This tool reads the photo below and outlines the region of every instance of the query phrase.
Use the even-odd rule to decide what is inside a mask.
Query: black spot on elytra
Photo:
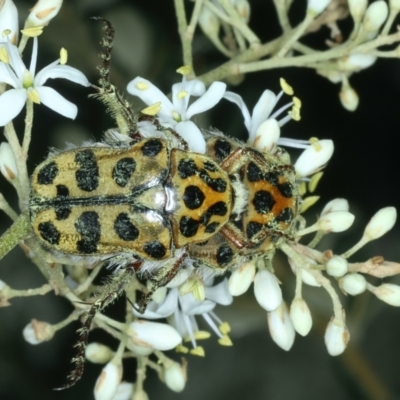
[[[264,175],[264,179],[270,183],[274,186],[278,185],[279,179],[279,173],[277,172],[269,172],[265,174]]]
[[[234,253],[232,249],[228,246],[227,245],[223,245],[218,248],[216,257],[217,261],[217,263],[221,266],[223,266],[231,262],[233,258]]]
[[[224,179],[220,178],[211,178],[207,172],[204,169],[199,171],[199,177],[213,190],[219,193],[221,193],[225,192],[227,187],[227,183]]]
[[[292,221],[293,217],[293,212],[291,208],[284,208],[281,212],[276,218],[275,220],[278,222],[290,223]]]
[[[60,233],[57,229],[52,222],[43,222],[38,224],[38,230],[42,238],[46,241],[52,245],[58,245],[60,240]]]
[[[55,207],[55,212],[57,221],[58,220],[64,220],[68,218],[71,212],[71,208],[67,205],[60,205]]]
[[[250,182],[254,182],[259,181],[264,178],[261,170],[254,162],[250,162],[247,168],[247,177]]]
[[[97,245],[100,240],[101,232],[101,228],[98,214],[93,211],[87,211],[82,213],[75,224],[76,231],[81,235],[81,240],[78,241],[77,245],[77,249],[80,253],[89,254],[97,252]]]
[[[206,212],[201,216],[201,223],[203,224],[207,224],[210,219],[212,215],[217,215],[222,216],[226,215],[227,211],[227,206],[225,202],[221,201],[210,206]]]
[[[271,212],[273,205],[274,207],[275,201],[269,191],[260,190],[255,193],[255,194],[252,202],[256,210],[259,214],[265,214]]]
[[[205,161],[204,164],[204,168],[209,171],[214,172],[215,172],[219,169],[217,167],[213,162],[209,161]]]
[[[293,195],[293,187],[291,183],[287,182],[284,183],[276,185],[283,197],[284,196],[286,198],[291,198]]]
[[[164,257],[166,253],[166,249],[164,245],[163,244],[156,240],[146,243],[143,248],[146,254],[155,259],[160,259]]]
[[[195,162],[191,159],[183,159],[179,161],[178,168],[178,172],[181,179],[185,179],[191,176],[195,175],[197,168]]]
[[[231,146],[229,142],[223,139],[217,139],[214,146],[215,150],[216,156],[222,159],[227,157],[230,154],[231,150]]]
[[[247,237],[250,239],[256,234],[262,230],[263,225],[259,223],[254,221],[250,221],[247,226],[246,231]]]
[[[76,177],[77,185],[80,189],[85,191],[90,192],[94,190],[98,187],[99,183],[99,171],[93,150],[88,149],[77,152],[75,156],[75,162],[79,165],[79,169],[76,172]]]
[[[149,157],[154,157],[159,154],[162,149],[163,145],[161,141],[158,139],[150,139],[142,146],[141,150],[143,155]]]
[[[201,190],[196,186],[192,185],[190,185],[185,188],[184,196],[183,194],[183,200],[187,208],[191,209],[192,210],[199,208],[202,204],[204,202],[205,196]]]
[[[220,224],[219,222],[214,222],[210,223],[210,224],[206,226],[205,231],[205,232],[210,234],[215,232]]]
[[[127,213],[120,213],[117,217],[114,222],[114,229],[120,239],[127,241],[132,241],[136,239],[139,235],[139,231],[136,226],[132,224]]]
[[[182,235],[186,237],[193,237],[197,233],[199,226],[200,222],[189,217],[185,216],[183,217],[182,217],[179,224],[179,228]]]
[[[112,172],[112,176],[117,185],[121,187],[125,187],[128,183],[136,167],[136,163],[134,159],[130,157],[125,158],[121,159],[116,163]]]
[[[57,192],[57,197],[65,197],[69,196],[69,190],[67,186],[63,185],[58,185],[56,186]]]
[[[54,161],[47,164],[43,167],[40,170],[37,176],[37,180],[39,184],[46,185],[52,184],[59,171],[56,162],[55,163]]]

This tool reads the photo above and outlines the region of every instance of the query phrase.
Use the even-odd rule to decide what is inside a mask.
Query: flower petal
[[[0,126],[5,126],[9,122],[15,118],[21,111],[25,103],[27,98],[27,94],[25,89],[12,89],[7,91],[0,95]]]
[[[181,308],[183,313],[187,315],[199,315],[210,311],[214,309],[216,305],[215,301],[207,300],[201,301],[197,301],[194,297],[192,293],[189,293],[180,297],[180,302]]]
[[[21,83],[18,79],[14,72],[9,65],[0,62],[0,82],[8,84],[14,88],[17,89],[17,88],[21,88]]]
[[[224,279],[222,282],[214,286],[210,287],[206,287],[205,291],[206,293],[206,298],[215,302],[222,305],[229,305],[233,302],[233,298],[229,291],[228,286],[228,280]]]
[[[268,118],[276,104],[277,100],[277,96],[271,91],[267,89],[265,90],[256,104],[253,110],[251,118],[251,123],[250,140],[254,140],[257,128],[263,122]]]
[[[56,91],[50,87],[42,86],[35,88],[39,94],[41,103],[42,103],[54,111],[68,118],[75,119],[78,110],[76,105],[72,103],[67,100]]]
[[[17,47],[9,43],[1,43],[1,45],[6,47],[9,57],[11,66],[20,81],[22,81],[25,71],[27,70],[22,60]]]
[[[242,98],[242,97],[235,93],[228,91],[226,91],[223,97],[229,101],[230,101],[236,104],[240,109],[244,118],[244,123],[250,135],[251,123],[251,118],[250,113],[247,107]]]
[[[184,121],[177,124],[174,129],[188,144],[190,150],[196,152],[204,154],[206,150],[206,145],[205,140],[199,128],[191,121]]]
[[[35,77],[34,82],[34,86],[42,86],[48,79],[52,79],[59,78],[66,79],[86,87],[90,85],[89,81],[83,73],[77,69],[67,65],[59,65],[59,59],[46,67],[39,71]]]
[[[204,94],[206,90],[204,83],[198,80],[192,80],[187,82],[185,78],[182,82],[177,83],[172,86],[172,100],[173,104],[177,111],[181,115],[185,115],[188,105],[191,96],[200,96]],[[185,97],[178,95],[183,91],[188,93]]]
[[[186,119],[190,119],[194,115],[201,113],[210,109],[216,105],[222,98],[226,90],[226,84],[222,82],[213,82],[211,86],[208,89],[201,97],[191,104],[187,110],[186,115]]]
[[[137,77],[127,85],[127,91],[132,95],[139,97],[145,104],[149,106],[154,104],[161,101],[161,110],[159,113],[160,116],[165,116],[171,118],[175,109],[171,102],[164,93],[149,81],[141,77]]]

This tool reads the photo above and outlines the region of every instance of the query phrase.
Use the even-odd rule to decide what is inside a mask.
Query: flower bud
[[[338,62],[338,67],[342,70],[351,72],[355,71],[359,71],[368,68],[374,64],[377,59],[377,57],[373,55],[356,53],[342,58]]]
[[[348,271],[348,261],[343,257],[336,255],[335,255],[330,258],[326,264],[326,271],[330,276],[337,277],[341,277],[347,273]]]
[[[374,294],[381,300],[385,302],[390,305],[398,307],[400,306],[400,286],[394,284],[386,283],[385,283],[371,290],[373,294]]]
[[[249,20],[250,16],[250,5],[248,1],[246,0],[234,0],[233,3],[233,4],[239,15],[242,20],[247,24]]]
[[[303,268],[301,268],[301,274],[302,282],[310,286],[319,287],[321,286],[310,272]],[[295,264],[292,259],[288,259],[289,264],[293,272],[296,273],[297,267]],[[311,260],[309,260],[310,264],[315,264],[315,261]]]
[[[360,274],[356,273],[350,273],[339,279],[339,286],[340,286],[342,290],[351,295],[355,296],[365,291],[367,287],[367,282],[364,276]]]
[[[132,398],[133,389],[134,385],[132,383],[126,382],[121,382],[118,386],[116,392],[112,398],[112,400],[127,400]]]
[[[18,171],[13,153],[10,145],[6,142],[2,142],[0,145],[0,169],[3,176],[8,180],[12,180],[18,177]]]
[[[357,109],[359,102],[359,98],[357,93],[348,83],[344,83],[339,94],[339,97],[342,105],[346,110],[350,111],[354,111]]]
[[[111,360],[114,354],[114,352],[107,346],[103,344],[95,342],[88,344],[85,350],[85,356],[87,360],[93,363],[104,364]]]
[[[228,287],[229,291],[232,296],[239,296],[246,292],[249,287],[253,281],[255,276],[256,270],[254,261],[250,261],[243,264],[238,268],[233,271],[229,279]]]
[[[278,123],[276,119],[267,119],[257,128],[256,132],[256,136],[253,145],[253,147],[260,151],[264,153],[268,153],[272,152],[275,148],[280,136],[280,128]]]
[[[120,360],[113,360],[106,364],[98,378],[96,382],[94,390],[94,394],[95,400],[111,400],[116,393],[122,377],[122,365]]]
[[[368,32],[377,32],[381,27],[386,20],[388,16],[389,11],[388,6],[386,2],[382,0],[378,0],[370,4],[366,11],[362,25],[364,30]]]
[[[346,211],[335,211],[330,213],[322,215],[318,221],[317,220],[318,229],[327,232],[341,232],[346,230],[353,224],[355,217],[354,215]]]
[[[386,207],[379,210],[371,219],[367,225],[364,232],[364,237],[370,241],[380,238],[382,236],[392,229],[396,221],[397,215],[397,210],[393,207]]]
[[[256,299],[260,305],[262,307],[267,311],[272,311],[277,309],[281,305],[282,301],[282,292],[278,280],[275,275],[267,270],[265,269],[260,271],[255,275],[254,282],[254,292]]]
[[[32,345],[36,345],[45,341],[50,341],[53,337],[55,332],[54,327],[46,322],[39,321],[35,319],[32,319],[31,323],[25,326],[23,330],[23,335],[25,340]]]
[[[308,0],[307,5],[307,12],[310,12],[316,15],[318,15],[324,11],[326,7],[330,4],[331,0]]]
[[[268,324],[270,333],[272,338],[277,345],[286,351],[290,350],[294,342],[295,336],[295,331],[292,323],[288,313],[286,304],[282,302],[279,308],[274,311],[268,313]]]
[[[37,26],[46,26],[58,13],[62,5],[63,1],[61,0],[39,0],[34,6],[31,10],[25,23],[25,28]]]
[[[155,349],[164,351],[172,349],[182,342],[182,339],[176,329],[167,324],[142,320],[136,320],[130,324],[127,333],[130,337],[131,341],[135,344],[142,347]]]
[[[344,321],[338,319],[332,318],[330,322],[328,323],[327,328],[325,334],[325,343],[329,354],[333,356],[341,355],[345,349],[350,339],[350,335],[344,322]]]
[[[326,204],[321,213],[321,215],[323,215],[336,211],[348,211],[349,209],[349,204],[347,200],[345,199],[338,198],[333,200],[332,200]]]
[[[290,317],[296,332],[305,337],[309,332],[312,326],[312,317],[309,309],[306,302],[301,298],[295,298],[292,303],[290,309]]]
[[[199,24],[204,33],[204,34],[210,38],[214,38],[218,37],[218,35],[220,27],[220,21],[219,19],[214,12],[211,11],[208,7],[204,6],[203,5],[199,16]]]
[[[170,363],[166,363],[163,370],[164,374],[164,379],[166,384],[172,391],[177,392],[181,392],[184,388],[187,380],[186,365],[182,366],[179,363],[171,361]]]
[[[334,146],[332,140],[321,140],[305,149],[299,157],[294,166],[297,174],[301,177],[307,176],[312,174],[316,172],[324,166],[328,162],[332,155],[334,150]]]
[[[348,0],[348,4],[350,13],[354,20],[354,21],[359,22],[363,18],[368,5],[368,0]]]
[[[16,6],[12,0],[4,0],[1,2],[0,0],[0,42],[9,39],[12,44],[16,45],[18,41],[19,28],[18,23],[18,12]]]

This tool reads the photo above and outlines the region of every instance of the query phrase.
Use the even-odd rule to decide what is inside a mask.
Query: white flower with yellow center
[[[149,81],[141,77],[137,77],[128,84],[127,91],[132,95],[139,97],[148,107],[141,111],[145,114],[157,116],[163,125],[173,128],[188,144],[190,150],[201,153],[205,153],[206,147],[204,138],[199,128],[190,119],[195,115],[207,111],[216,105],[224,95],[227,84],[220,82],[213,82],[206,91],[204,83],[198,80],[187,80],[186,76],[190,71],[190,67],[182,67],[177,71],[183,74],[182,82],[172,85],[172,101],[154,85]],[[200,97],[190,104],[190,96]]]
[[[44,85],[48,79],[63,78],[87,87],[90,83],[82,72],[70,66],[58,64],[65,64],[66,58],[66,50],[61,50],[61,58],[50,64],[35,75],[38,47],[37,37],[33,39],[33,45],[32,56],[29,69],[27,69],[20,56],[17,47],[9,43],[0,43],[0,83],[5,83],[13,87],[0,95],[0,126],[4,126],[11,121],[20,113],[28,98],[38,104],[42,103],[58,113],[68,118],[74,119],[77,114],[77,107],[63,97],[53,89]]]

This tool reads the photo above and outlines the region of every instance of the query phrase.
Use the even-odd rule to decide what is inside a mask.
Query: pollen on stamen
[[[181,90],[181,91],[177,93],[177,98],[180,100],[184,98],[188,95],[188,92],[184,90]]]
[[[180,353],[187,354],[189,352],[189,348],[187,347],[182,345],[178,345],[177,347],[176,345],[175,351]]]
[[[320,196],[310,196],[306,198],[304,198],[303,202],[299,207],[299,213],[303,213],[316,203],[319,200]]]
[[[35,37],[40,36],[43,32],[43,26],[35,26],[21,30],[21,33],[26,36],[31,37]]]
[[[205,356],[205,352],[203,347],[199,346],[197,346],[197,347],[191,350],[190,349],[190,354],[198,356],[203,357]]]
[[[231,332],[231,328],[228,322],[222,322],[219,326],[219,328],[220,332],[224,335],[226,335]]]
[[[141,110],[141,113],[146,115],[153,116],[157,115],[158,113],[161,109],[161,102],[158,102],[154,104]]]
[[[294,91],[292,87],[288,84],[284,78],[280,78],[280,84],[281,88],[285,94],[292,96],[294,93]]]
[[[31,89],[27,90],[27,95],[28,97],[33,103],[40,104],[40,97],[38,92],[37,91],[37,90],[30,88]]]
[[[305,181],[302,181],[298,186],[298,192],[300,196],[304,196],[307,192],[307,186]]]
[[[197,331],[195,332],[194,333],[194,338],[197,340],[203,340],[207,339],[211,337],[211,333],[207,331]],[[187,342],[191,341],[191,338],[189,337],[187,338],[185,338],[185,342]]]
[[[176,70],[176,72],[184,76],[185,76],[189,75],[192,71],[192,69],[191,65],[184,65]]]
[[[313,193],[315,190],[317,186],[323,175],[323,172],[321,171],[312,176],[308,185],[308,189],[310,193]]]
[[[319,152],[320,151],[322,150],[322,147],[319,142],[319,139],[315,137],[311,137],[309,140],[310,144],[314,147],[315,151]]]
[[[11,34],[11,30],[10,29],[6,29],[2,32],[2,36],[3,38],[6,37]]]
[[[143,91],[148,89],[149,87],[149,85],[145,82],[137,82],[135,86],[136,86],[136,88]]]
[[[219,339],[218,342],[220,345],[225,346],[232,346],[233,344],[229,336],[227,335],[225,335]]]
[[[65,65],[67,63],[68,57],[68,53],[66,49],[62,47],[60,50],[60,63],[61,65]]]

